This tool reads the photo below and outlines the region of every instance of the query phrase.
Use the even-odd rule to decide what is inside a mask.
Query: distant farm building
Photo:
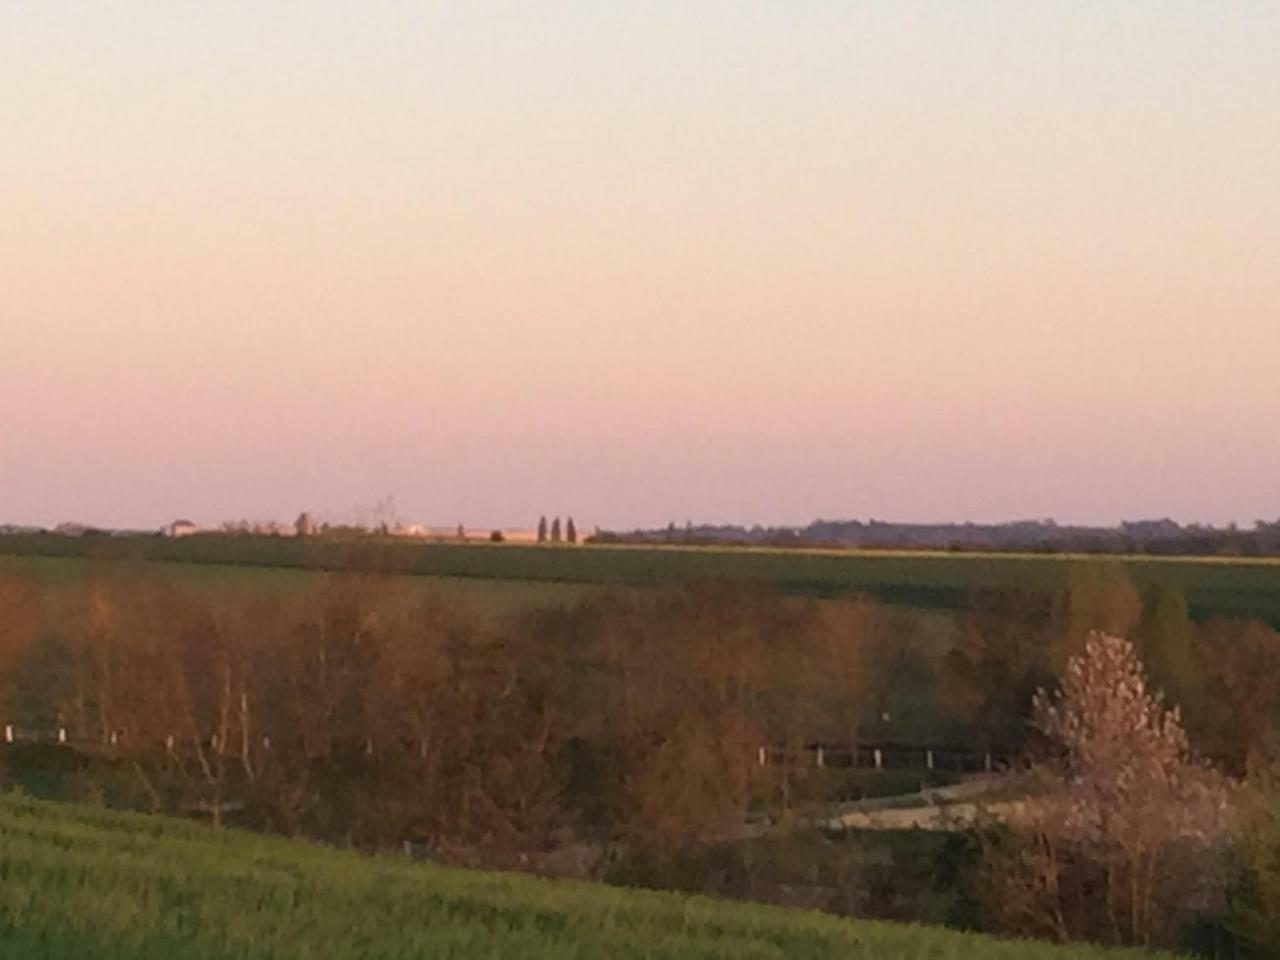
[[[64,522],[57,525],[54,529],[54,533],[61,536],[73,536],[77,537],[96,532],[96,529],[84,524],[73,522]]]
[[[484,542],[493,540],[494,527],[470,527],[463,525],[448,527],[435,527],[413,524],[397,526],[388,532],[393,536],[434,541],[451,541]],[[536,541],[536,531],[529,529],[515,529],[501,528],[497,532],[501,533],[503,542],[513,542],[520,543]]]
[[[200,527],[191,521],[183,519],[178,519],[164,527],[162,532],[167,536],[177,538],[191,535],[200,532]]]

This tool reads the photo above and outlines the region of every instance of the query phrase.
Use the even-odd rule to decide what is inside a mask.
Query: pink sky
[[[1280,9],[1273,2],[1124,4],[587,3],[49,2],[0,5],[0,520],[153,526],[171,519],[290,518],[304,507],[338,519],[391,493],[407,521],[522,525],[554,512],[611,527],[702,520],[802,522],[814,517],[1110,520],[1164,515],[1219,522],[1280,517]]]

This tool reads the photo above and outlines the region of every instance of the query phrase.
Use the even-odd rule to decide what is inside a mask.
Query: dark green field
[[[407,585],[419,585],[422,591],[458,602],[473,613],[497,616],[538,606],[572,601],[597,588],[589,584],[429,576],[408,578]],[[235,590],[241,596],[255,593],[266,594],[304,589],[324,572],[320,570],[298,567],[267,567],[251,565],[146,561],[184,584],[198,590],[218,591]],[[21,571],[31,575],[40,583],[50,587],[75,584],[92,561],[73,557],[0,555],[0,571]]]
[[[0,957],[16,960],[172,960],[368,960],[372,958],[665,958],[699,960],[758,958],[1020,960],[1156,956],[1150,953],[1008,941],[931,927],[848,920],[807,912],[678,895],[416,864],[397,857],[374,858],[313,845],[167,819],[0,796]]]
[[[1180,588],[1196,619],[1224,616],[1261,620],[1280,628],[1280,563],[1279,559],[1112,557],[1054,554],[1016,554],[604,546],[559,546],[426,543],[391,540],[350,541],[211,535],[174,540],[158,537],[112,538],[95,537],[15,536],[0,539],[0,554],[31,557],[124,556],[146,561],[296,569],[341,569],[357,557],[392,570],[433,577],[504,582],[504,593],[515,583],[648,586],[685,580],[723,578],[767,584],[788,593],[827,597],[861,592],[893,604],[938,610],[959,609],[975,589],[1017,587],[1049,591],[1064,586],[1074,564],[1106,561],[1124,565],[1139,590],[1158,583]]]

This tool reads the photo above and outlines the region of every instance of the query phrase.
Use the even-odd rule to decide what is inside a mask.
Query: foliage
[[[1069,659],[1081,653],[1087,640],[1097,631],[1113,636],[1130,637],[1141,618],[1144,610],[1142,599],[1127,567],[1119,561],[1113,561],[1090,563],[1074,563],[1069,566],[1065,588],[1058,593],[1053,626],[1050,635],[1050,660],[1055,673],[1062,675]]]
[[[1241,870],[1231,892],[1231,927],[1251,946],[1247,956],[1261,958],[1280,958],[1280,759],[1266,764],[1258,763],[1250,773],[1247,785],[1241,796],[1239,829],[1233,847]]]
[[[758,766],[759,745],[855,733],[871,691],[859,670],[858,651],[892,646],[877,607],[861,600],[827,606],[724,585],[596,594],[570,607],[547,606],[495,618],[477,616],[449,596],[422,593],[413,578],[355,573],[327,575],[278,593],[196,590],[147,565],[101,565],[67,586],[51,590],[61,645],[38,676],[28,673],[28,693],[52,706],[78,743],[128,773],[134,805],[369,847],[396,845],[407,837],[425,838],[455,861],[514,867],[575,840],[629,845],[662,854],[739,832],[750,802],[787,805],[790,787],[813,770],[777,771]],[[118,797],[115,774],[99,790]]]
[[[1045,598],[1035,593],[1019,589],[984,591],[975,595],[971,608],[958,616],[956,640],[945,661],[941,677],[942,696],[956,712],[970,720],[984,750],[1004,739],[1006,747],[1017,746],[1035,689],[1047,681],[1051,632],[1051,609]]]
[[[1149,588],[1144,596],[1141,617],[1132,634],[1133,641],[1145,667],[1151,684],[1162,691],[1170,704],[1179,706],[1185,719],[1189,720],[1193,729],[1202,718],[1201,669],[1196,656],[1198,635],[1182,593],[1165,584],[1156,584]]]
[[[1200,735],[1206,752],[1218,758],[1234,775],[1244,774],[1251,761],[1255,766],[1280,755],[1275,746],[1280,739],[1280,632],[1262,623],[1214,620],[1201,629],[1196,651],[1197,683],[1202,692],[1194,730]]]
[[[660,863],[638,857],[625,858],[610,870],[610,881],[707,893],[739,899],[817,909],[844,916],[905,921],[971,928],[974,922],[965,877],[969,867],[969,846],[965,835],[913,830],[893,831],[841,831],[794,830],[706,846]]]

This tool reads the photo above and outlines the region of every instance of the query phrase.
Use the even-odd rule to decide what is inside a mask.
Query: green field
[[[843,920],[814,913],[677,895],[446,868],[393,857],[375,858],[305,843],[207,827],[188,822],[8,797],[0,798],[0,955],[8,960],[63,960],[80,957],[102,960],[251,960],[395,958],[780,958],[1005,958],[1019,960],[1155,956],[1150,954],[1005,941],[929,927]]]
[[[342,568],[358,549],[387,568],[402,572],[456,580],[503,581],[503,591],[516,590],[516,583],[648,586],[694,579],[729,579],[769,584],[785,592],[827,597],[862,592],[891,603],[926,609],[953,610],[963,606],[973,590],[1012,586],[1047,591],[1063,587],[1074,564],[1106,560],[1124,565],[1139,589],[1161,583],[1180,589],[1197,619],[1223,616],[1261,620],[1280,628],[1280,559],[1116,557],[1056,554],[1010,554],[719,548],[421,543],[387,540],[367,542],[356,548],[348,541],[214,535],[173,540],[159,537],[111,538],[91,537],[13,536],[0,539],[0,555],[35,557],[125,556],[153,562],[294,570]]]
[[[598,588],[589,584],[433,576],[412,577],[407,583],[425,593],[458,602],[476,614],[496,616],[555,603],[569,603]],[[304,589],[324,573],[313,569],[246,565],[153,561],[146,564],[157,567],[189,587],[213,592],[232,587],[242,596],[246,591],[266,594]],[[7,571],[26,572],[45,586],[73,585],[82,576],[89,561],[73,557],[24,556],[0,555],[0,573]]]

